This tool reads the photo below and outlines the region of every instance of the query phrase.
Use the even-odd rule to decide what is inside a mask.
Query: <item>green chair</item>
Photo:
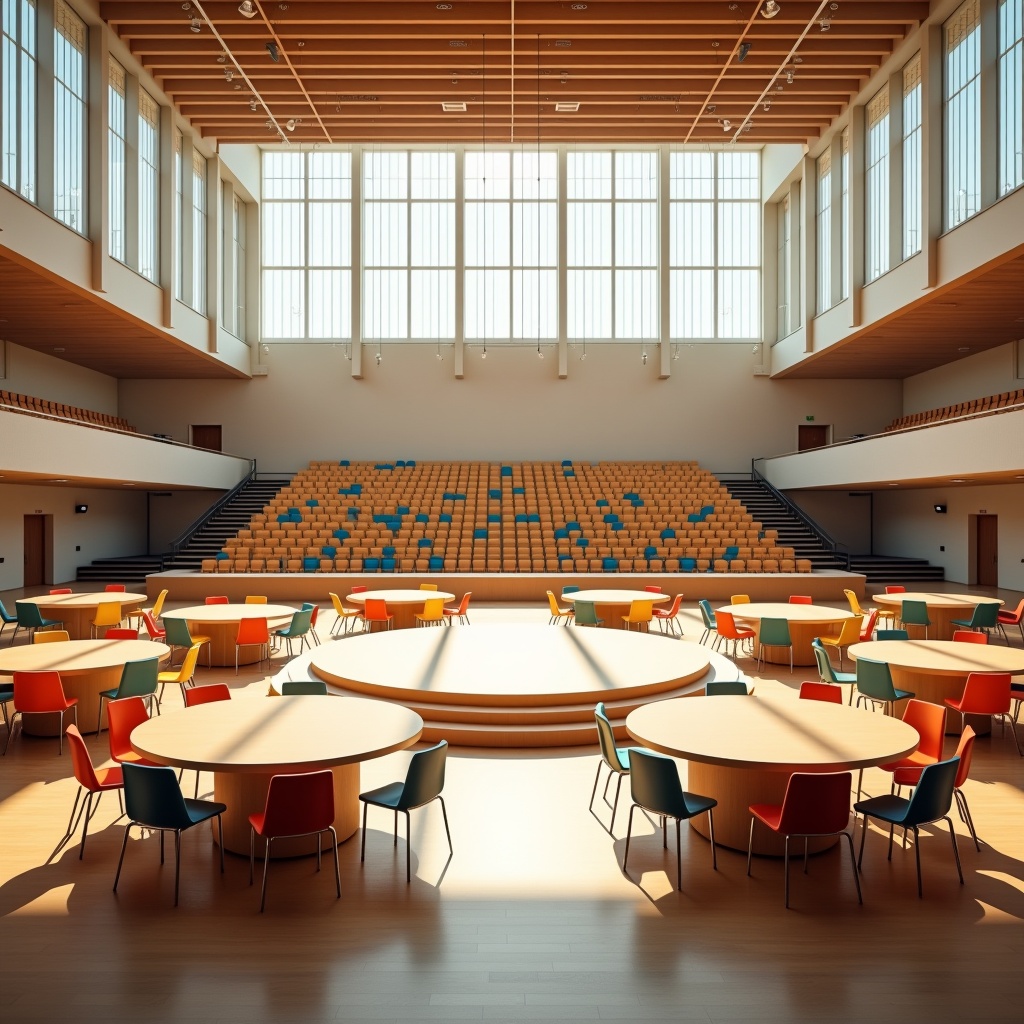
[[[909,640],[909,634],[907,630],[903,629],[880,629],[876,631],[875,638],[877,641],[888,640]]]
[[[162,766],[148,766],[124,763],[122,767],[124,786],[126,813],[129,820],[125,828],[120,856],[113,888],[116,893],[131,827],[135,826],[160,832],[161,865],[164,861],[164,832],[173,832],[175,839],[175,895],[174,906],[178,906],[180,866],[180,844],[182,832],[209,819],[217,817],[220,855],[220,871],[224,874],[224,852],[221,817],[227,808],[223,803],[187,798],[183,796],[173,768]]]
[[[207,636],[193,636],[190,632],[186,620],[168,616],[164,616],[163,623],[166,633],[164,642],[171,647],[171,662],[173,663],[175,649],[182,648],[187,652],[191,647],[197,644],[206,646],[208,657],[208,667],[212,667],[212,649],[211,638]]]
[[[312,609],[308,608],[293,613],[292,619],[288,626],[274,632],[274,637],[286,639],[288,656],[292,658],[292,640],[299,640],[299,653],[305,647],[310,648],[308,636],[311,626]]]
[[[11,615],[4,606],[2,601],[0,601],[0,637],[2,637],[3,630],[7,625],[12,624],[16,626],[15,633],[17,632],[17,627],[18,619],[17,615]],[[12,634],[11,642],[13,645],[14,634]]]
[[[789,649],[790,665],[790,670],[793,671],[793,648],[788,621],[780,618],[761,618],[758,639],[758,666],[760,667],[764,659],[764,647],[781,647]]]
[[[319,680],[298,680],[296,681],[286,681],[281,684],[281,695],[327,695],[328,691],[326,682]]]
[[[718,805],[716,800],[682,791],[676,764],[671,758],[638,747],[631,752],[630,775],[632,800],[622,868],[626,872],[634,811],[638,808],[662,817],[663,846],[667,849],[667,818],[674,818],[676,822],[677,856],[677,890],[681,890],[680,823],[704,812],[708,813],[713,863],[713,869],[718,870],[713,823],[713,808]]]
[[[819,672],[820,681],[824,683],[838,684],[856,684],[856,673],[836,672],[833,667],[828,652],[817,638],[813,638],[811,645]],[[851,688],[849,703],[853,703],[853,689]]]
[[[926,603],[925,601],[906,600],[902,601],[902,610],[900,616],[900,624],[902,628],[913,625],[923,627],[925,631],[924,638],[928,640],[928,628],[931,624]]]
[[[872,711],[879,704],[883,706],[886,714],[892,715],[894,702],[916,696],[913,692],[900,690],[894,687],[889,667],[887,663],[861,658],[856,663],[856,673],[857,707],[863,702],[872,706]]]
[[[411,825],[409,812],[436,800],[440,802],[451,857],[453,850],[444,800],[441,794],[444,786],[447,741],[443,740],[436,745],[413,754],[404,781],[391,783],[360,795],[359,799],[364,803],[361,851],[361,861],[365,860],[366,827],[368,807],[372,805],[393,811],[395,816],[395,845],[397,845],[397,823],[399,811],[405,815],[407,826],[407,883],[411,882]]]
[[[746,683],[740,680],[726,681],[713,680],[705,684],[705,696],[739,695],[744,696],[750,695],[751,691],[748,688]]]
[[[1000,606],[995,603],[985,602],[975,606],[972,616],[969,620],[951,620],[952,625],[978,631],[982,631],[996,628]]]
[[[156,694],[159,681],[159,658],[154,658],[137,661],[125,662],[118,687],[99,692],[99,704],[96,733],[100,733],[101,729],[104,699],[115,700],[138,695],[146,700],[151,716],[155,710],[159,715],[159,701]]]
[[[29,630],[30,635],[34,634],[36,630],[64,626],[62,621],[44,619],[39,608],[35,603],[16,601],[16,614],[17,622],[11,640],[12,646],[20,629]]]
[[[620,748],[616,746],[613,729],[607,716],[605,704],[599,701],[595,709],[595,720],[601,752],[588,809],[593,813],[593,804],[602,767],[606,765],[609,771],[603,795],[606,802],[608,787],[613,776],[618,776],[612,811],[612,816],[608,831],[613,834],[614,824],[622,778],[630,773],[630,748]]]
[[[598,627],[604,624],[604,620],[597,617],[595,602],[581,601],[574,601],[575,624],[579,626],[593,626]]]
[[[709,601],[705,599],[700,599],[698,604],[704,627],[704,631],[699,639],[699,643],[704,644],[712,635],[716,634],[716,617]]]

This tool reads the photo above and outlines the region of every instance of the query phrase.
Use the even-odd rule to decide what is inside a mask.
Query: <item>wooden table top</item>
[[[845,706],[782,696],[721,696],[698,698],[678,698],[647,704],[629,713],[625,728],[641,744],[672,756],[721,766],[788,773],[841,771],[891,762],[915,750],[920,740],[917,731],[903,721]]]
[[[891,607],[900,606],[904,600],[923,601],[931,608],[972,609],[976,606],[982,604],[995,604],[1002,606],[1005,602],[995,598],[965,594],[910,592],[872,595],[871,600],[878,604]]]
[[[597,630],[527,624],[497,624],[447,629],[416,629],[356,636],[315,649],[309,660],[314,673],[329,682],[335,679],[366,686],[368,692],[383,692],[409,699],[430,700],[431,692],[443,691],[447,703],[456,694],[496,696],[504,703],[536,704],[539,696],[548,704],[571,700],[584,692],[606,693],[609,700],[630,692],[679,680],[679,684],[700,678],[710,667],[709,653],[701,645],[621,630]]]
[[[243,619],[265,618],[270,620],[289,619],[298,609],[289,606],[270,604],[221,603],[221,604],[191,606],[165,611],[163,618],[184,619],[193,622],[208,624],[229,623],[237,623]]]
[[[902,668],[937,674],[963,675],[973,672],[995,672],[1024,673],[1024,651],[1011,647],[940,640],[884,640],[852,644],[847,652],[853,659],[862,658],[882,662]]]
[[[304,695],[280,697],[242,697],[162,714],[139,725],[131,735],[132,748],[144,757],[172,766],[233,773],[293,773],[364,761],[405,748],[419,740],[424,722],[415,712],[394,704],[360,698]]]
[[[561,594],[561,599],[568,602],[580,600],[597,604],[629,604],[635,601],[649,601],[657,603],[671,600],[673,595],[665,593],[657,593],[638,590],[596,589],[592,590],[583,590]]]
[[[46,595],[18,598],[16,603],[33,603],[41,608],[56,609],[71,607],[77,609],[96,609],[100,604],[111,603],[119,603],[124,607],[136,607],[148,601],[146,595],[121,592],[107,592],[84,592],[68,594]]]
[[[777,618],[792,622],[823,623],[833,623],[856,617],[847,609],[837,609],[826,606],[801,604],[793,604],[786,602],[753,602],[747,603],[723,605],[715,611],[731,612],[736,619],[759,620],[765,618]]]
[[[158,658],[162,661],[170,657],[170,647],[162,643],[143,640],[94,639],[90,640],[74,640],[9,647],[0,650],[0,674],[10,674],[16,671],[52,671],[81,673],[123,665],[127,662]]]
[[[421,604],[428,600],[442,600],[446,602],[455,600],[455,594],[441,591],[423,591],[416,589],[391,589],[387,590],[376,590],[347,594],[346,601],[357,604],[363,604],[367,598],[383,600],[390,604]]]

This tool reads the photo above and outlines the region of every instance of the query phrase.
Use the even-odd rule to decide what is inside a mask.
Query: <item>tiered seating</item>
[[[0,391],[0,406],[15,410],[69,419],[80,423],[104,428],[135,432],[135,428],[124,419],[94,411],[52,402],[31,396],[4,391]]]
[[[302,472],[214,558],[202,563],[207,572],[503,572],[810,572],[810,561],[796,560],[792,549],[778,546],[776,530],[764,530],[714,476],[692,463],[449,463],[437,462],[341,463],[316,462]]]
[[[911,414],[894,420],[885,428],[886,432],[931,424],[951,419],[990,413],[1019,406],[1024,408],[1024,388],[962,403]]]

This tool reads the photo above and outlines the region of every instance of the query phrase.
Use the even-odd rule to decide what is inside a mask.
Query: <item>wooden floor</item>
[[[984,846],[979,854],[956,819],[966,885],[958,884],[947,833],[927,826],[921,840],[925,899],[917,899],[913,850],[896,849],[890,864],[881,832],[869,832],[863,873],[864,905],[858,907],[848,857],[838,848],[812,859],[808,876],[794,864],[791,910],[784,910],[781,862],[757,859],[748,879],[743,855],[720,849],[715,873],[706,841],[683,829],[683,891],[674,892],[674,843],[666,852],[649,822],[640,815],[627,876],[621,869],[628,801],[625,789],[613,836],[606,831],[611,809],[598,800],[595,817],[586,810],[597,759],[595,750],[451,752],[445,791],[456,851],[449,862],[438,806],[413,813],[413,882],[405,884],[405,840],[392,844],[390,815],[370,812],[366,865],[359,864],[359,833],[340,848],[343,898],[335,900],[331,874],[305,859],[273,863],[265,915],[243,859],[230,855],[222,877],[208,826],[184,835],[181,906],[173,908],[173,857],[161,869],[156,837],[131,841],[118,895],[111,891],[122,831],[111,795],[100,806],[82,863],[75,844],[54,853],[75,793],[68,755],[58,759],[55,741],[16,737],[0,768],[0,1015],[3,1021],[402,1021],[520,1021],[611,1020],[657,1022],[1015,1022],[1024,1015],[1024,762],[998,728],[978,743],[967,793]],[[251,698],[266,690],[266,675],[200,667],[199,683],[222,679]],[[547,621],[546,607],[473,608],[473,622]],[[401,776],[409,756],[406,751],[363,766],[366,788]],[[753,660],[740,660],[760,692],[794,687],[809,670],[757,677]],[[874,795],[889,789],[881,770],[868,770],[865,787]],[[689,604],[684,625],[689,640],[700,636],[699,620]],[[105,755],[106,734],[87,740],[97,761]],[[319,631],[326,637],[333,616],[323,614]]]

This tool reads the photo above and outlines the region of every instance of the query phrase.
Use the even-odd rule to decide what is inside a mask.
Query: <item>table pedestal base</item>
[[[250,851],[250,831],[249,814],[263,812],[272,774],[239,772],[235,773],[220,772],[214,774],[214,799],[228,806],[222,817],[224,850],[247,857]],[[359,763],[333,767],[335,812],[334,826],[340,843],[354,834],[359,825]],[[316,836],[274,840],[273,859],[313,855],[316,851]],[[256,847],[257,858],[263,856],[264,844],[257,836]],[[321,838],[322,849],[329,849],[330,835]]]
[[[781,805],[789,779],[788,773],[735,768],[689,761],[686,789],[693,793],[716,799],[719,805],[714,810],[716,844],[746,853],[751,816],[748,808],[752,804],[762,803]],[[784,856],[784,839],[759,823],[754,826],[753,852],[760,856]],[[839,841],[835,836],[809,839],[809,851],[814,854],[830,848]],[[690,827],[706,838],[710,837],[707,815],[702,814],[690,819]],[[797,840],[795,845],[791,844],[791,852],[802,852],[802,841]]]

